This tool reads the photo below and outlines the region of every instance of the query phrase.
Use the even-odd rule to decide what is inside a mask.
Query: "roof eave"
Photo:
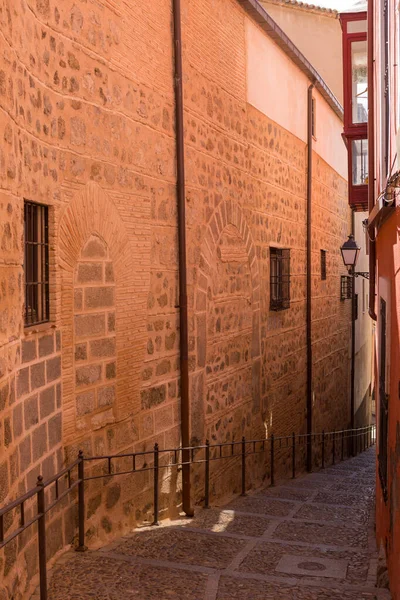
[[[338,100],[323,79],[316,70],[267,12],[259,3],[258,0],[237,0],[252,19],[256,21],[259,25],[267,34],[301,70],[320,93],[339,118],[343,121],[343,108]]]

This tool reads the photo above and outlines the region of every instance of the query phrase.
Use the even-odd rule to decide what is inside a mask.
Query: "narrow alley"
[[[235,499],[224,507],[201,510],[193,520],[170,521],[157,528],[147,527],[140,529],[97,551],[89,551],[83,554],[68,552],[52,571],[49,587],[49,600],[119,600],[133,598],[137,600],[158,599],[203,600],[381,600],[390,598],[389,591],[376,588],[377,553],[374,539],[375,447],[354,458],[323,470]]]

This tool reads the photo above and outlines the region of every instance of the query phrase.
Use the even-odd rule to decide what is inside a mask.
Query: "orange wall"
[[[377,240],[378,282],[377,305],[378,309],[377,340],[377,377],[376,381],[377,407],[377,420],[379,424],[379,370],[380,364],[379,345],[380,319],[379,315],[380,297],[386,297],[388,314],[387,319],[387,329],[388,335],[386,352],[388,357],[387,374],[389,401],[388,464],[388,497],[386,505],[383,498],[379,475],[377,475],[377,500],[376,507],[378,544],[386,548],[387,560],[393,600],[400,600],[400,577],[398,576],[400,560],[400,413],[399,392],[400,370],[399,327],[400,291],[400,253],[398,243],[398,232],[400,225],[400,211],[398,207],[385,224],[379,230]],[[379,453],[379,442],[376,449]]]

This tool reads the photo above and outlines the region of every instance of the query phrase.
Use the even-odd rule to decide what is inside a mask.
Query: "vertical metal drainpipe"
[[[307,407],[306,411],[307,417],[307,469],[310,473],[312,469],[312,440],[311,436],[312,432],[312,366],[312,329],[311,325],[312,311],[311,292],[312,294],[312,278],[311,257],[312,234],[311,226],[312,218],[312,153],[313,149],[312,140],[312,95],[315,84],[311,84],[308,89],[307,146],[307,249],[306,253],[307,267],[307,286],[306,309],[306,327],[307,349]]]
[[[368,0],[367,27],[368,61],[368,171],[369,175],[368,184],[368,204],[369,212],[371,212],[374,206],[375,184],[375,158],[374,137],[375,133],[374,120],[374,92],[373,61],[374,40],[373,39],[374,30],[373,28],[374,18],[373,14],[374,4],[373,0]],[[375,241],[370,241],[369,246],[369,314],[374,321],[378,320],[375,308],[375,292],[376,270],[376,245]]]
[[[173,0],[174,52],[174,63],[175,75],[174,80],[175,102],[176,140],[177,191],[178,225],[179,269],[179,297],[180,319],[180,370],[181,382],[180,386],[181,408],[181,435],[182,447],[187,448],[190,444],[189,378],[188,353],[188,315],[187,282],[186,233],[185,188],[184,143],[183,85],[182,78],[182,45],[181,22],[181,5],[180,0]],[[194,514],[191,502],[191,478],[190,451],[182,450],[182,509],[189,517]]]
[[[355,293],[355,287],[356,279],[352,273],[352,290],[351,323],[351,385],[350,408],[350,423],[351,429],[354,429],[355,421],[355,416],[354,412],[355,404],[355,318],[356,314],[355,309],[356,308],[355,301],[356,296]],[[351,231],[354,237],[355,231],[355,220],[354,211],[352,211],[351,220],[352,218]],[[351,455],[354,456],[354,442],[353,431],[351,437]]]

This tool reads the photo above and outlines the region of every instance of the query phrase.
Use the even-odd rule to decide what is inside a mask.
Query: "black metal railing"
[[[78,540],[77,551],[85,551],[85,482],[146,471],[153,471],[153,525],[159,524],[159,490],[160,470],[176,468],[188,465],[204,465],[204,508],[210,508],[210,465],[215,461],[236,459],[240,462],[241,478],[241,494],[245,495],[247,491],[248,457],[260,454],[269,455],[269,478],[271,487],[275,485],[275,474],[278,453],[289,453],[291,477],[296,478],[298,458],[298,448],[305,450],[310,437],[315,459],[319,459],[319,465],[324,469],[328,461],[334,465],[336,461],[355,455],[371,446],[376,440],[376,425],[371,425],[361,428],[309,434],[295,434],[276,437],[272,434],[268,439],[247,440],[244,436],[240,441],[210,444],[208,439],[204,445],[160,450],[157,442],[152,450],[147,451],[87,457],[80,451],[76,461],[46,481],[39,475],[36,487],[0,509],[0,550],[34,524],[37,523],[40,600],[47,600],[46,516],[49,512],[66,497],[77,491],[78,514]],[[19,525],[8,534],[5,530],[6,516],[17,510],[19,514]],[[96,474],[86,474],[85,464],[89,465],[96,462]],[[33,511],[36,496],[36,511],[30,518],[26,519],[25,505],[30,504],[29,511]],[[124,465],[119,471],[116,464],[124,460]],[[189,456],[189,461],[183,461],[183,454]],[[98,472],[98,467],[102,468],[102,472]],[[159,457],[167,457],[164,461]]]

